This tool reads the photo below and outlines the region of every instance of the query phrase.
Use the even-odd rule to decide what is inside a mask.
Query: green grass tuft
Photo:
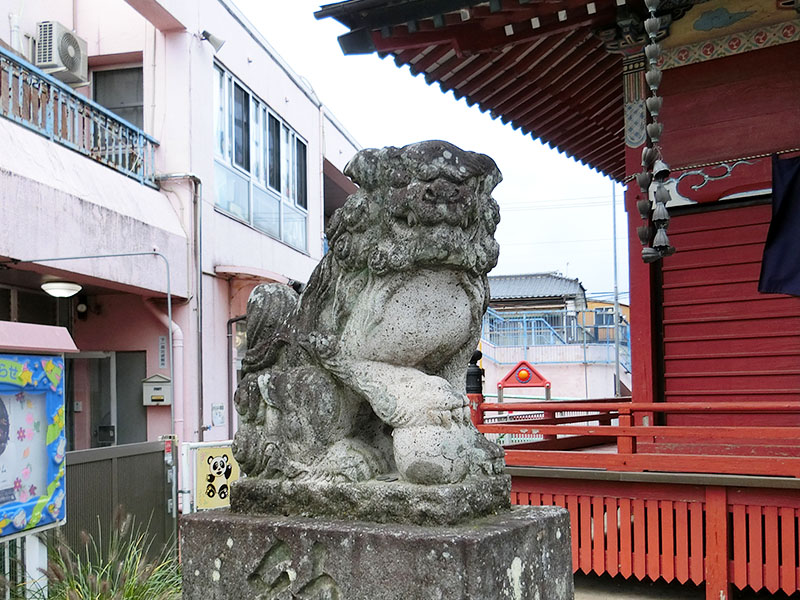
[[[181,600],[181,574],[179,562],[173,547],[169,547],[158,553],[152,546],[152,538],[147,533],[147,529],[135,524],[132,515],[121,518],[116,517],[108,539],[104,545],[101,533],[96,537],[82,533],[83,549],[76,551],[69,547],[60,530],[56,533],[48,547],[48,568],[45,572],[49,589],[47,596],[48,600]],[[39,600],[44,600],[45,596],[41,594]]]

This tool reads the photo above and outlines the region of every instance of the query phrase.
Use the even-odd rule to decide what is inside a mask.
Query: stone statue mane
[[[339,483],[395,478],[415,484],[450,484],[479,478],[496,477],[502,472],[502,450],[485,440],[472,426],[464,388],[466,368],[479,339],[481,320],[490,296],[486,274],[497,262],[498,246],[493,236],[499,219],[499,209],[490,194],[502,178],[494,162],[487,156],[465,151],[443,141],[427,141],[404,147],[362,150],[344,170],[360,187],[332,217],[327,230],[330,247],[300,297],[288,286],[264,283],[253,290],[247,308],[248,349],[243,364],[243,378],[234,397],[241,422],[234,443],[234,455],[250,478]]]

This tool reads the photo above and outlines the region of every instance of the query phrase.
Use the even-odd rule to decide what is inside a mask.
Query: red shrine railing
[[[603,469],[621,471],[651,471],[800,477],[800,428],[793,426],[652,425],[659,415],[748,415],[800,415],[800,402],[724,402],[638,403],[628,399],[558,402],[520,402],[488,403],[478,394],[471,394],[473,420],[481,433],[514,435],[517,440],[530,435],[531,442],[506,446],[506,463],[510,466],[525,466]],[[792,455],[781,455],[769,450],[775,446],[797,449]],[[707,452],[678,451],[682,446],[689,450],[697,443],[702,443]],[[615,446],[594,453],[591,447],[614,442]],[[487,419],[487,413],[502,414],[500,418]],[[707,450],[719,443],[719,453]],[[737,448],[747,448],[747,453],[737,454]],[[667,446],[671,451],[661,453],[658,448]]]
[[[573,569],[581,572],[704,584],[707,600],[730,599],[731,587],[794,594],[800,589],[800,426],[800,402],[720,402],[644,403],[625,398],[561,402],[485,402],[482,394],[469,394],[473,422],[482,433],[514,441],[505,447],[507,467],[512,476],[512,503],[519,505],[558,505],[570,512]],[[759,425],[717,425],[726,415],[740,424],[747,415],[759,415]],[[776,415],[777,426],[763,426],[765,415]],[[686,423],[701,423],[704,416],[714,421],[714,426]],[[657,424],[677,419],[681,424]]]

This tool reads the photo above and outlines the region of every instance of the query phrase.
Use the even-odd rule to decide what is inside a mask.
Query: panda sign
[[[238,464],[233,457],[230,446],[214,446],[197,448],[196,471],[195,500],[196,510],[202,510],[228,507],[230,503],[230,489],[231,483],[239,478],[240,473]]]

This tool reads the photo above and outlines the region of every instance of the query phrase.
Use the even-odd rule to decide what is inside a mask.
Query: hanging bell
[[[657,181],[664,181],[668,178],[670,174],[670,170],[667,164],[662,160],[660,159],[655,161],[652,169],[653,171],[653,178]]]
[[[661,83],[662,79],[662,70],[655,68],[651,68],[646,72],[645,77],[650,90],[654,92],[657,90]]]
[[[650,96],[645,101],[648,111],[652,117],[656,118],[659,114],[661,110],[663,103],[663,98],[658,96]]]
[[[661,56],[662,52],[662,46],[658,43],[654,42],[644,47],[644,51],[645,55],[651,65],[655,65]]]
[[[661,3],[661,0],[645,0],[645,4],[649,12],[654,13],[658,8]]]
[[[664,203],[661,202],[657,202],[652,214],[652,221],[655,226],[660,229],[666,230],[669,224],[670,218],[668,211]]]
[[[664,183],[659,183],[656,189],[655,194],[655,198],[656,202],[666,206],[671,199],[670,194],[667,188],[662,184]]]
[[[644,21],[644,27],[646,32],[651,39],[655,39],[657,36],[661,28],[661,19],[657,17],[650,17]]]
[[[642,165],[645,169],[649,169],[653,165],[656,160],[658,156],[658,151],[654,147],[644,146],[642,153]]]
[[[660,139],[663,132],[663,124],[659,122],[651,122],[646,127],[648,137],[650,138],[652,142],[657,143]]]
[[[661,248],[666,248],[670,245],[668,237],[665,228],[659,228],[656,232],[653,242],[653,247],[657,250]]]
[[[651,203],[647,198],[637,201],[637,208],[640,215],[642,219],[647,219],[650,217],[651,209]]]
[[[652,174],[648,171],[644,171],[636,174],[635,176],[637,183],[640,189],[643,193],[647,193],[649,189],[650,185],[652,181]]]
[[[643,262],[647,263],[651,263],[655,262],[661,258],[661,254],[658,250],[648,247],[642,248],[642,258]]]
[[[645,225],[637,227],[637,234],[641,244],[645,246],[649,245],[653,235],[653,227]]]

